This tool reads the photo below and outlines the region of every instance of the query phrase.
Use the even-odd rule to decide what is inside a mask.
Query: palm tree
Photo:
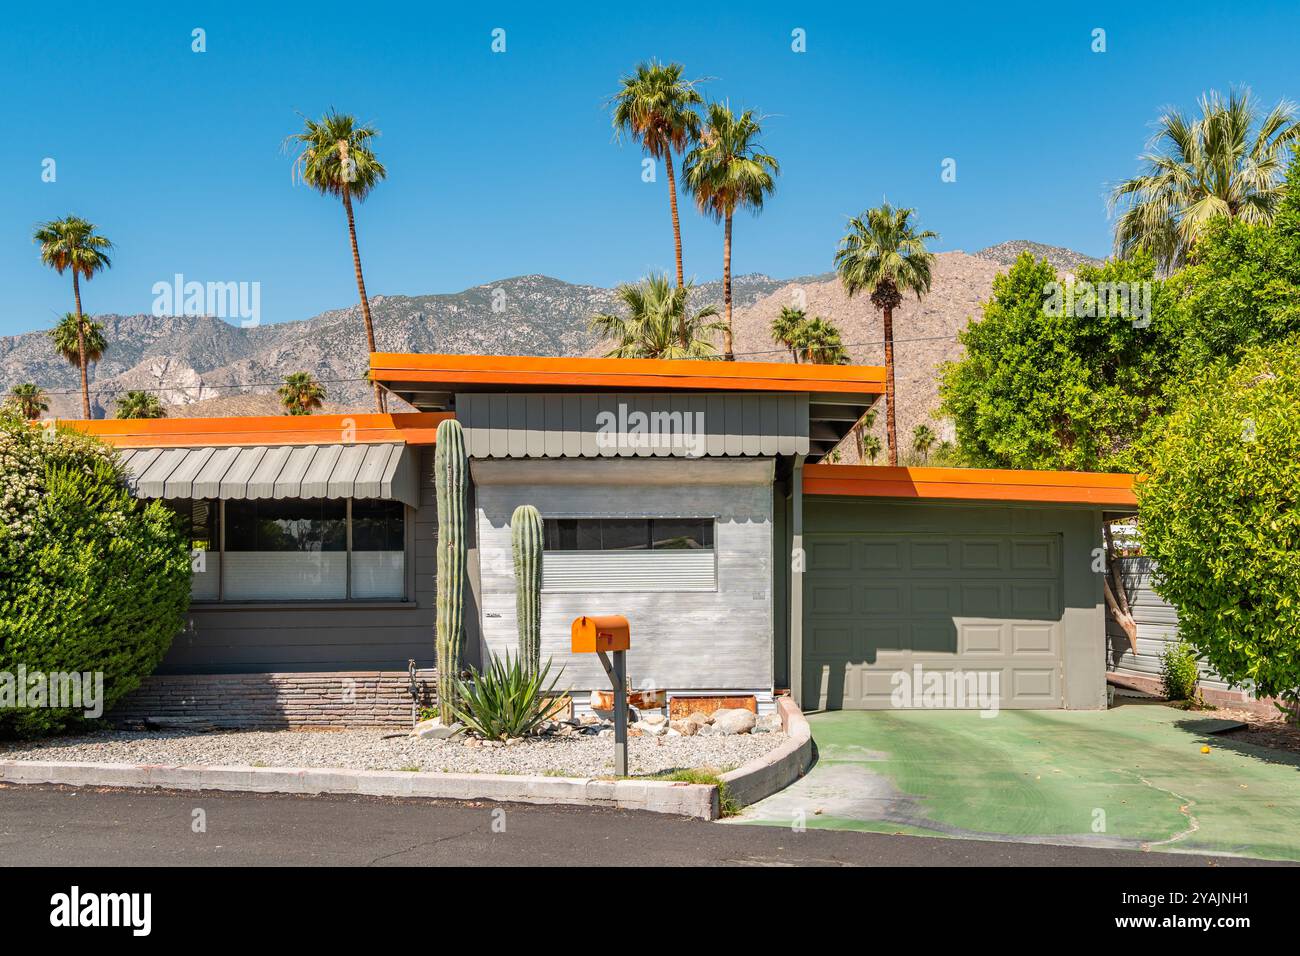
[[[83,416],[88,420],[91,416],[89,400],[87,365],[100,360],[108,347],[103,334],[103,326],[78,312],[67,312],[49,333],[55,349],[59,354],[80,371],[83,405]]]
[[[783,307],[779,315],[772,320],[770,330],[773,341],[787,349],[796,364],[799,360],[799,353],[794,344],[802,327],[807,320],[806,313],[801,309],[789,306]]]
[[[722,323],[705,321],[718,315],[716,307],[711,305],[692,313],[687,307],[692,285],[673,286],[666,274],[649,276],[642,284],[620,286],[616,294],[628,312],[626,317],[614,314],[596,314],[589,322],[590,328],[619,343],[605,357],[631,358],[694,359],[716,357],[716,350],[708,336],[722,329]]]
[[[49,408],[46,394],[36,383],[22,383],[11,387],[9,397],[25,419],[34,420]]]
[[[369,353],[376,352],[375,334],[361,266],[352,201],[362,202],[376,185],[386,177],[386,168],[377,160],[369,142],[380,134],[373,126],[358,124],[354,117],[331,110],[318,121],[304,117],[305,131],[289,136],[285,143],[296,142],[302,146],[294,162],[294,175],[323,195],[340,197],[345,210],[355,273]],[[373,386],[377,411],[384,412],[384,394],[377,381]]]
[[[321,407],[323,401],[326,397],[326,390],[310,372],[297,372],[287,375],[284,384],[277,391],[287,415],[309,415]]]
[[[881,442],[878,436],[871,434],[863,434],[860,439],[860,460],[864,459],[868,459],[873,465],[881,450]]]
[[[696,143],[684,160],[684,177],[701,211],[724,224],[723,277],[725,320],[723,331],[724,359],[734,361],[732,322],[731,262],[733,217],[737,209],[748,208],[756,215],[761,211],[765,197],[774,191],[779,166],[775,158],[762,152],[756,141],[762,130],[751,109],[736,117],[726,104],[710,103],[707,110],[707,119]]]
[[[1230,92],[1226,100],[1215,91],[1199,99],[1200,116],[1190,117],[1170,107],[1159,118],[1143,159],[1147,169],[1140,175],[1115,187],[1110,198],[1112,208],[1124,207],[1115,224],[1115,252],[1125,259],[1141,249],[1153,254],[1162,270],[1169,273],[1188,262],[1196,241],[1212,218],[1221,215],[1248,223],[1269,223],[1282,192],[1289,145],[1300,141],[1300,131],[1295,104],[1283,99],[1260,121],[1260,110],[1249,89]]]
[[[836,365],[847,364],[849,360],[848,354],[842,343],[840,332],[832,323],[820,317],[815,317],[804,322],[795,333],[794,350],[805,361],[812,364],[829,364]]]
[[[682,152],[699,129],[699,117],[692,109],[704,100],[695,88],[697,81],[682,80],[683,65],[675,63],[666,65],[651,61],[637,65],[635,73],[621,79],[622,88],[609,100],[613,107],[613,125],[617,135],[626,132],[653,158],[664,160],[668,182],[676,264],[676,283],[679,288],[684,285],[681,237],[673,153]]]
[[[112,248],[112,242],[97,233],[95,225],[79,217],[69,215],[62,218],[41,224],[35,230],[34,241],[40,244],[41,261],[61,274],[70,268],[72,275],[76,316],[83,317],[79,281],[83,276],[88,282],[97,272],[112,266],[107,251]],[[80,370],[83,410],[83,415],[87,420],[91,417],[87,371],[88,361],[97,360],[89,357],[84,343],[79,340],[78,357],[76,364]]]
[[[928,461],[928,453],[937,440],[933,431],[926,424],[918,424],[913,431],[913,449],[922,456],[923,462]]]
[[[849,221],[849,230],[841,241],[835,257],[836,268],[849,299],[862,290],[868,292],[873,305],[882,312],[886,375],[886,425],[889,465],[897,466],[897,449],[893,339],[893,312],[901,303],[905,293],[913,291],[919,300],[930,288],[934,256],[925,249],[925,240],[939,238],[933,231],[916,232],[909,221],[915,210],[891,207],[887,202]]]
[[[126,392],[117,402],[115,410],[115,417],[119,419],[157,419],[166,417],[166,412],[158,397],[152,393],[136,390]]]
[[[852,431],[857,447],[859,462],[866,460],[868,439],[874,441],[874,450],[872,454],[872,461],[880,449],[879,439],[872,435],[868,434],[869,430],[874,427],[877,415],[875,409],[868,409],[853,426]]]

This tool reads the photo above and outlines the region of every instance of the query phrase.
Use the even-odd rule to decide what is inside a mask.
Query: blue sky
[[[12,132],[0,158],[6,188],[0,198],[0,335],[47,327],[70,306],[70,281],[40,266],[30,234],[35,223],[73,211],[93,221],[117,244],[113,269],[82,289],[88,312],[147,312],[153,284],[178,272],[195,281],[260,281],[263,322],[301,318],[356,302],[341,205],[293,184],[281,141],[299,125],[295,110],[316,116],[333,106],[377,123],[389,178],[357,212],[362,252],[370,294],[450,292],[514,274],[543,273],[574,282],[608,285],[672,266],[665,182],[643,183],[638,148],[613,144],[604,103],[621,75],[646,56],[682,61],[689,75],[714,77],[705,93],[766,114],[764,144],[783,164],[776,194],[760,217],[736,222],[734,269],[787,276],[828,270],[845,218],[884,198],[917,208],[922,225],[940,232],[939,249],[971,249],[1023,237],[1102,255],[1109,249],[1105,185],[1130,175],[1161,105],[1191,106],[1202,91],[1248,83],[1265,103],[1300,95],[1300,4],[1237,6],[1186,1],[1160,10],[1149,4],[850,5],[849,10],[784,3],[575,5],[556,13],[540,5],[312,4],[78,4],[10,6],[0,38],[0,70]],[[686,270],[703,281],[721,274],[721,229],[683,205]],[[206,29],[207,53],[190,51],[194,27]],[[1106,29],[1106,53],[1091,52],[1092,29]],[[506,30],[506,53],[491,52],[491,30]],[[956,159],[956,182],[941,182],[943,159]],[[795,28],[806,30],[806,53],[790,50]],[[40,179],[46,157],[57,161],[57,181]]]

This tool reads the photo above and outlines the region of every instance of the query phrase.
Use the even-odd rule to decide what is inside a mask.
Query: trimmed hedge
[[[102,672],[105,711],[155,669],[186,621],[191,573],[188,543],[174,515],[159,502],[138,502],[128,491],[114,450],[82,434],[36,428],[10,415],[0,415],[0,681],[7,675],[11,694],[21,667],[31,674]],[[82,723],[82,709],[0,707],[0,736],[30,737],[61,732]]]
[[[1229,371],[1224,362],[1208,370],[1186,391],[1156,452],[1146,481],[1138,483],[1144,550],[1157,564],[1156,589],[1178,609],[1180,633],[1222,677],[1234,683],[1254,682],[1258,693],[1295,700],[1300,684],[1300,336],[1248,351]]]

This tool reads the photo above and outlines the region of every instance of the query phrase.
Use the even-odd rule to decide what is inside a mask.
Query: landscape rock
[[[458,722],[450,725],[443,725],[439,719],[433,718],[418,723],[411,735],[424,739],[443,740],[454,736],[464,731],[464,726]]]
[[[683,736],[693,736],[698,733],[701,726],[707,726],[688,719],[674,720],[670,722],[670,730]]]
[[[713,715],[713,722],[710,726],[714,732],[726,735],[748,733],[753,729],[757,722],[756,716],[750,711],[737,708],[716,711]]]

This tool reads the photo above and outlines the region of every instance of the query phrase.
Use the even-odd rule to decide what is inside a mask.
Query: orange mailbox
[[[627,619],[620,615],[600,615],[598,616],[582,616],[573,621],[571,633],[572,642],[571,647],[573,653],[585,653],[627,651],[630,647],[630,629]]]

